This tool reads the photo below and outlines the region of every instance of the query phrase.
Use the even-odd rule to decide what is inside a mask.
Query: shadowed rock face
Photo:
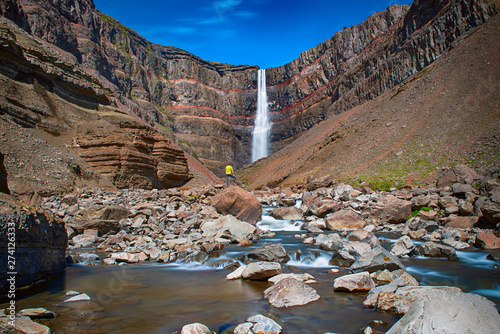
[[[3,15],[15,21],[20,27],[62,50],[56,60],[67,63],[66,69],[81,74],[84,80],[62,70],[60,77],[65,86],[76,86],[72,95],[81,95],[82,90],[93,90],[97,103],[107,103],[139,117],[148,123],[173,132],[181,147],[197,157],[214,171],[222,170],[223,165],[232,160],[237,168],[250,161],[251,140],[257,97],[257,67],[208,62],[180,49],[150,43],[133,31],[97,10],[91,0],[79,0],[67,2],[53,1],[11,0],[12,5],[9,10],[2,9]],[[301,54],[299,58],[288,64],[266,70],[272,125],[271,136],[271,151],[277,151],[318,122],[374,98],[428,65],[453,46],[455,41],[472,28],[486,21],[495,11],[488,2],[481,0],[416,0],[412,6],[393,6],[368,18],[365,22],[336,33],[332,38]]]
[[[9,273],[16,272],[15,279],[16,288],[24,287],[42,280],[48,279],[52,276],[64,272],[66,265],[65,251],[67,246],[67,234],[63,223],[55,220],[52,216],[37,208],[26,206],[7,195],[0,193],[0,245],[2,253],[6,255],[6,260],[1,262],[1,277],[0,291],[3,293],[9,289]],[[15,261],[7,261],[7,254],[11,255]],[[10,234],[14,231],[15,237]]]

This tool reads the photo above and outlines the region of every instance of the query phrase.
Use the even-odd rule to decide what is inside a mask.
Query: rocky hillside
[[[307,184],[323,186],[336,181],[347,181],[356,184],[369,184],[373,187],[387,189],[395,186],[429,184],[435,184],[436,177],[443,168],[463,163],[485,173],[494,165],[500,165],[500,103],[498,99],[500,92],[500,16],[496,15],[487,22],[464,36],[457,45],[437,60],[379,97],[319,123],[282,150],[251,165],[240,179],[256,188],[263,186],[289,186]]]

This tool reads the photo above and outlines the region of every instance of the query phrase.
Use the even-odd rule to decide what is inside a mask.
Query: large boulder
[[[181,330],[180,334],[213,334],[213,330],[212,332],[208,327],[203,324],[199,323],[192,323],[194,324],[189,324],[184,326]]]
[[[31,318],[27,316],[20,316],[22,315],[15,316],[15,320],[12,322],[10,317],[2,316],[0,314],[0,333],[7,333],[22,334],[27,333],[46,334],[50,334],[52,333],[49,327],[38,323],[31,320]]]
[[[303,220],[304,216],[301,210],[294,206],[290,206],[292,207],[286,207],[276,208],[271,211],[270,216],[271,216],[276,219],[283,220]]]
[[[411,240],[408,236],[404,236],[399,239],[391,246],[391,250],[390,250],[392,254],[398,257],[401,257],[410,254],[415,248],[415,246]]]
[[[236,186],[232,186],[225,189],[211,199],[211,204],[220,214],[225,215],[231,214],[240,220],[247,222],[251,224],[255,224],[261,220],[262,212],[262,206],[258,199],[252,194]]]
[[[471,184],[477,181],[481,180],[481,176],[471,168],[464,165],[458,165],[446,171],[438,178],[437,185],[438,188],[442,188],[447,186],[451,187],[457,183],[467,184]]]
[[[374,205],[372,209],[372,218],[382,224],[387,223],[391,224],[395,224],[404,222],[411,213],[412,206],[412,202],[400,199],[394,196],[386,196]]]
[[[251,280],[264,281],[271,277],[281,274],[281,265],[276,262],[253,262],[244,268],[240,276],[244,279]]]
[[[316,237],[315,242],[319,247],[321,249],[329,251],[333,251],[338,250],[344,247],[344,243],[343,241],[339,235],[335,233],[330,233],[332,234],[321,234]]]
[[[84,230],[93,229],[99,230],[99,234],[103,235],[109,232],[118,232],[121,228],[119,223],[121,219],[129,217],[130,211],[123,206],[119,205],[103,206],[105,205],[96,205],[88,209],[81,210],[75,217],[75,224],[71,226],[79,233],[83,233]]]
[[[262,246],[258,248],[253,250],[248,254],[248,258],[252,260],[273,262],[284,263],[289,262],[290,258],[282,244],[278,243],[279,244],[267,243]]]
[[[234,334],[247,334],[256,333],[277,334],[282,333],[282,327],[276,322],[272,319],[259,314],[258,315],[252,316],[246,319],[246,322],[237,326],[234,330]]]
[[[494,303],[483,297],[476,294],[439,291],[424,294],[417,298],[409,310],[386,334],[423,333],[433,333],[437,334],[454,333],[470,333],[493,334],[500,333],[500,317]]]
[[[476,246],[482,249],[490,250],[495,249],[500,249],[500,238],[496,237],[493,233],[483,232],[478,232],[477,236],[476,237],[476,243],[475,241]]]
[[[281,280],[274,285],[264,291],[264,296],[273,307],[281,308],[285,307],[300,306],[304,305],[319,299],[321,297],[317,294],[316,290],[309,286],[305,283],[294,278],[286,278]]]
[[[425,242],[418,247],[422,255],[428,257],[446,257],[451,259],[455,259],[456,257],[455,249],[452,247],[432,242]]]
[[[404,266],[398,258],[382,247],[376,247],[369,252],[365,254],[355,262],[351,265],[350,269],[354,272],[366,271],[371,272],[388,269],[387,270],[391,271],[401,269],[405,270]]]
[[[353,292],[364,291],[368,291],[375,288],[375,283],[368,272],[361,272],[361,273],[346,275],[339,277],[334,280],[334,291],[344,291]]]
[[[327,216],[325,222],[326,222],[326,226],[329,230],[350,229],[356,229],[363,228],[366,223],[360,215],[350,210],[341,210]]]
[[[202,224],[200,228],[205,238],[213,239],[217,242],[225,242],[238,243],[245,239],[248,239],[256,230],[255,226],[245,222],[242,222],[232,215],[227,215],[221,217],[216,220],[211,220]]]
[[[16,288],[24,287],[36,282],[64,272],[66,265],[65,253],[67,246],[67,235],[64,223],[55,219],[46,212],[34,207],[27,206],[5,194],[0,193],[0,244],[1,254],[5,254],[5,259],[0,262],[0,291],[3,292],[9,289],[9,283],[7,279],[10,272],[16,272]],[[11,263],[7,261],[7,254],[13,255],[15,259],[15,266],[11,267]]]

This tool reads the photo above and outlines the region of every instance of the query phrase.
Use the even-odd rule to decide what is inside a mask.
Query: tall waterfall
[[[252,162],[268,155],[268,146],[270,126],[268,119],[268,106],[266,84],[266,78],[265,69],[258,69],[258,88],[257,111],[255,123],[252,138]]]

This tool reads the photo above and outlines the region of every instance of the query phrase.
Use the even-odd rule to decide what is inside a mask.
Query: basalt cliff
[[[251,141],[257,98],[257,66],[233,65],[205,61],[178,48],[153,44],[116,20],[98,11],[91,0],[58,1],[54,0],[1,0],[0,5],[0,81],[0,121],[4,123],[0,149],[4,156],[11,191],[22,193],[23,189],[36,187],[50,193],[62,188],[69,188],[88,182],[120,188],[134,186],[149,188],[183,185],[195,174],[213,181],[215,177],[199,163],[216,172],[230,160],[238,169],[250,162]],[[271,116],[271,151],[276,153],[305,134],[317,124],[382,95],[428,67],[443,55],[456,48],[468,33],[497,14],[494,2],[482,0],[417,0],[410,6],[395,5],[370,17],[362,23],[337,32],[332,38],[303,53],[291,63],[266,70]],[[12,142],[22,137],[30,159],[26,163]],[[44,156],[39,154],[42,146],[54,151]],[[39,171],[47,175],[47,179],[37,180]]]

